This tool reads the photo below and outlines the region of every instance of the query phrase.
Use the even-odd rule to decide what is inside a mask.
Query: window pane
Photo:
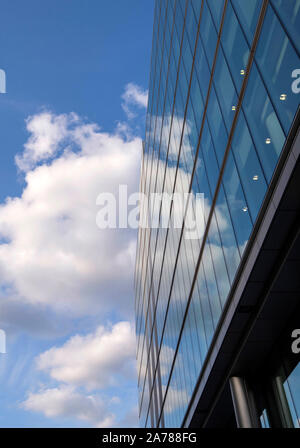
[[[194,71],[196,71],[202,94],[204,101],[205,101],[207,94],[210,78],[210,72],[207,60],[202,44],[201,40],[199,38],[198,42],[197,47],[194,67]]]
[[[219,294],[222,307],[223,307],[227,299],[228,294],[230,289],[230,285],[227,268],[225,261],[223,249],[220,240],[219,231],[216,220],[214,215],[212,221],[211,227],[210,227],[208,240],[210,244],[210,248],[214,267]]]
[[[197,282],[201,306],[203,311],[204,325],[206,340],[207,347],[209,347],[213,336],[214,330],[213,320],[212,316],[212,312],[209,301],[206,281],[203,266],[203,262],[201,262],[198,273]]]
[[[226,126],[228,132],[230,131],[233,119],[235,112],[238,99],[230,73],[226,62],[224,56],[222,49],[220,48],[218,54],[215,73],[214,78],[214,85],[218,96],[219,102]]]
[[[198,0],[192,0],[192,4],[195,12],[196,17],[198,20],[200,16],[201,6],[201,2]]]
[[[300,363],[298,363],[297,367],[294,369],[285,382],[284,385],[285,390],[291,413],[293,418],[294,426],[299,429],[300,425]]]
[[[221,38],[222,46],[228,62],[230,65],[230,70],[235,82],[236,87],[239,92],[243,81],[249,55],[249,48],[241,28],[232,7],[230,3],[228,3],[223,30]]]
[[[207,111],[207,117],[211,132],[212,137],[216,151],[219,164],[221,166],[223,159],[227,141],[228,137],[224,122],[217,99],[214,87],[212,85]]]
[[[205,2],[203,10],[201,22],[200,27],[200,32],[208,61],[211,69],[213,62],[217,41],[217,35],[216,30],[214,25],[208,8],[206,2]]]
[[[225,192],[227,196],[228,203],[230,210],[240,252],[242,253],[247,242],[252,229],[252,223],[249,214],[248,205],[246,201],[240,179],[231,153],[229,153],[223,180]]]
[[[255,64],[253,64],[250,75],[243,103],[243,107],[251,132],[267,181],[269,182],[271,178],[279,156],[281,152],[285,139],[284,134],[267,92],[256,68]]]
[[[232,147],[236,163],[242,182],[250,213],[253,221],[255,221],[267,188],[267,184],[266,182],[247,126],[243,115],[241,112],[233,140]]]
[[[254,35],[259,15],[262,3],[262,0],[253,0],[249,1],[241,0],[230,0],[235,10],[239,20],[243,28],[249,43],[251,45]]]
[[[240,262],[240,254],[237,243],[235,233],[233,228],[232,219],[230,214],[226,197],[224,191],[222,184],[218,196],[216,206],[214,211],[217,224],[220,231],[220,235],[223,247],[228,270],[229,275],[231,283],[233,282],[238,266]]]
[[[224,6],[224,0],[208,0],[208,4],[210,8],[216,28],[219,30],[221,20]]]
[[[300,0],[272,0],[272,3],[284,25],[286,27],[287,31],[290,35],[291,39],[293,39],[294,43],[300,53]]]
[[[186,19],[186,23],[185,28],[188,35],[188,39],[191,49],[192,53],[194,51],[194,47],[195,45],[198,26],[198,20],[196,21],[195,15],[192,6],[191,2],[189,2],[187,8]]]
[[[300,61],[298,56],[291,44],[278,19],[274,12],[273,8],[269,5],[266,15],[258,47],[255,56],[270,95],[286,133],[288,132],[299,104],[299,99],[298,95],[294,94],[291,89],[292,80],[291,76],[294,69],[299,67]]]

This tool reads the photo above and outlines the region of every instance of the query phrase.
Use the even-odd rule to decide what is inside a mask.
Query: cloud
[[[117,194],[119,184],[128,184],[128,194],[138,190],[141,148],[141,138],[121,136],[119,132],[109,134],[101,131],[95,123],[84,123],[73,115],[58,115],[45,112],[30,118],[27,125],[31,133],[23,154],[18,158],[20,166],[32,167],[26,173],[24,190],[21,197],[9,198],[0,207],[0,280],[2,287],[19,300],[34,306],[51,307],[54,311],[66,312],[70,315],[82,315],[118,311],[127,315],[133,312],[132,285],[136,238],[136,232],[128,229],[100,230],[96,225],[96,217],[99,207],[95,203],[100,192],[111,192]],[[59,156],[39,166],[34,165],[59,152]]]
[[[43,113],[29,117],[26,121],[26,129],[32,135],[24,146],[25,150],[22,154],[15,157],[15,161],[18,167],[22,171],[28,171],[38,162],[44,161],[56,155],[61,143],[68,137],[68,127],[79,119],[77,115],[73,113],[69,114],[54,115],[49,112],[43,112]]]
[[[55,347],[41,354],[37,359],[37,365],[38,369],[45,371],[55,380],[74,386],[82,386],[88,390],[97,389],[101,389],[118,384],[125,380],[135,379],[136,375],[135,366],[135,333],[133,328],[129,322],[120,322],[109,328],[99,327],[96,331],[85,336],[76,335],[71,338],[61,347]]]
[[[125,88],[125,90],[122,96],[122,107],[126,114],[128,119],[132,119],[136,117],[136,113],[133,111],[137,108],[142,108],[146,109],[148,101],[148,91],[143,89],[137,85],[133,83],[128,83]]]
[[[28,411],[39,412],[43,413],[46,417],[53,418],[59,417],[68,418],[74,418],[88,422],[98,427],[109,427],[113,426],[115,420],[115,416],[107,411],[107,408],[102,399],[95,395],[84,395],[77,392],[70,386],[60,386],[56,388],[47,388],[39,390],[37,393],[29,393],[25,401],[21,403],[21,407]]]
[[[95,331],[84,336],[76,335],[70,338],[66,343],[59,347],[54,347],[40,354],[36,359],[37,369],[50,376],[52,385],[53,380],[57,383],[56,387],[46,388],[45,386],[36,392],[30,392],[21,404],[22,409],[41,413],[50,418],[60,417],[84,420],[94,426],[101,427],[136,426],[138,422],[138,413],[135,405],[133,406],[130,399],[126,400],[126,394],[136,382],[135,335],[133,326],[128,322],[120,322],[106,327],[100,326]],[[122,397],[115,395],[116,390]],[[100,389],[102,395],[98,394]]]
[[[169,414],[173,413],[176,410],[181,407],[188,406],[188,405],[190,401],[190,396],[186,390],[177,388],[170,385],[169,385],[168,389],[164,408],[166,413]],[[166,391],[166,390],[165,386],[162,386],[163,394],[164,395]]]
[[[16,335],[20,332],[25,332],[40,339],[51,339],[66,335],[71,331],[72,327],[71,322],[67,322],[64,316],[58,315],[50,310],[35,306],[21,301],[14,297],[4,297],[0,297],[0,328],[2,328],[6,331],[10,338]]]
[[[23,390],[30,391],[20,405],[24,410],[41,413],[48,418],[76,419],[98,427],[137,426],[136,387],[135,331],[131,323],[133,308],[132,284],[135,258],[136,229],[98,229],[96,219],[100,207],[97,201],[100,193],[113,193],[118,201],[118,185],[128,185],[128,195],[138,191],[142,143],[131,123],[118,123],[114,132],[106,133],[97,124],[85,121],[75,113],[60,114],[44,111],[26,119],[26,128],[29,134],[22,153],[17,154],[14,161],[24,177],[24,187],[20,197],[9,197],[0,206],[0,326],[14,334],[30,333],[30,337],[49,339],[69,336],[40,354],[31,362],[40,347],[36,342],[29,356],[33,380],[24,385]],[[126,86],[122,100],[125,108],[133,114],[147,106],[147,93],[133,83]],[[35,386],[37,379],[42,378],[39,387]],[[112,323],[103,325],[109,319]]]
[[[118,425],[118,427],[129,428],[133,428],[138,427],[138,423],[139,419],[138,414],[138,408],[139,407],[135,406],[133,408],[128,411]]]

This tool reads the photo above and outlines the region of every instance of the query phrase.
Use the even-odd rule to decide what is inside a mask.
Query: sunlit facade
[[[300,409],[300,377],[299,354],[292,352],[292,330],[300,327],[299,167],[299,86],[297,71],[300,67],[300,0],[156,0],[155,8],[148,105],[140,186],[144,194],[168,192],[203,193],[205,230],[194,239],[185,238],[185,228],[140,227],[138,237],[135,279],[135,301],[140,425],[150,427],[236,427],[299,427]],[[154,209],[141,204],[141,218],[150,217]],[[175,208],[171,202],[168,212],[171,220]]]

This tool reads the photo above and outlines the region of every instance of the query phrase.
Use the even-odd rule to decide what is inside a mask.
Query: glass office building
[[[299,205],[300,201],[299,133],[300,67],[300,0],[156,0],[155,5],[148,106],[141,172],[140,189],[146,197],[157,192],[154,202],[142,201],[140,211],[141,223],[138,236],[135,277],[135,300],[140,426],[152,427],[300,427],[300,372],[297,339],[300,332],[300,269]],[[194,211],[197,193],[201,193],[204,228],[196,237],[186,238],[186,216],[180,227],[161,225],[167,214],[170,224],[175,213],[174,200],[167,208],[159,203],[159,193],[190,193],[190,205]],[[153,214],[157,217],[157,225],[153,225]]]

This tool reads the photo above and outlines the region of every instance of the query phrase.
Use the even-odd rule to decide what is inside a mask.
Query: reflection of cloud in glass
[[[190,397],[186,390],[182,389],[176,388],[170,385],[168,388],[165,406],[164,409],[166,414],[170,414],[174,412],[177,408],[187,406],[189,402],[190,398]],[[163,395],[164,395],[166,391],[165,387],[163,387]]]

